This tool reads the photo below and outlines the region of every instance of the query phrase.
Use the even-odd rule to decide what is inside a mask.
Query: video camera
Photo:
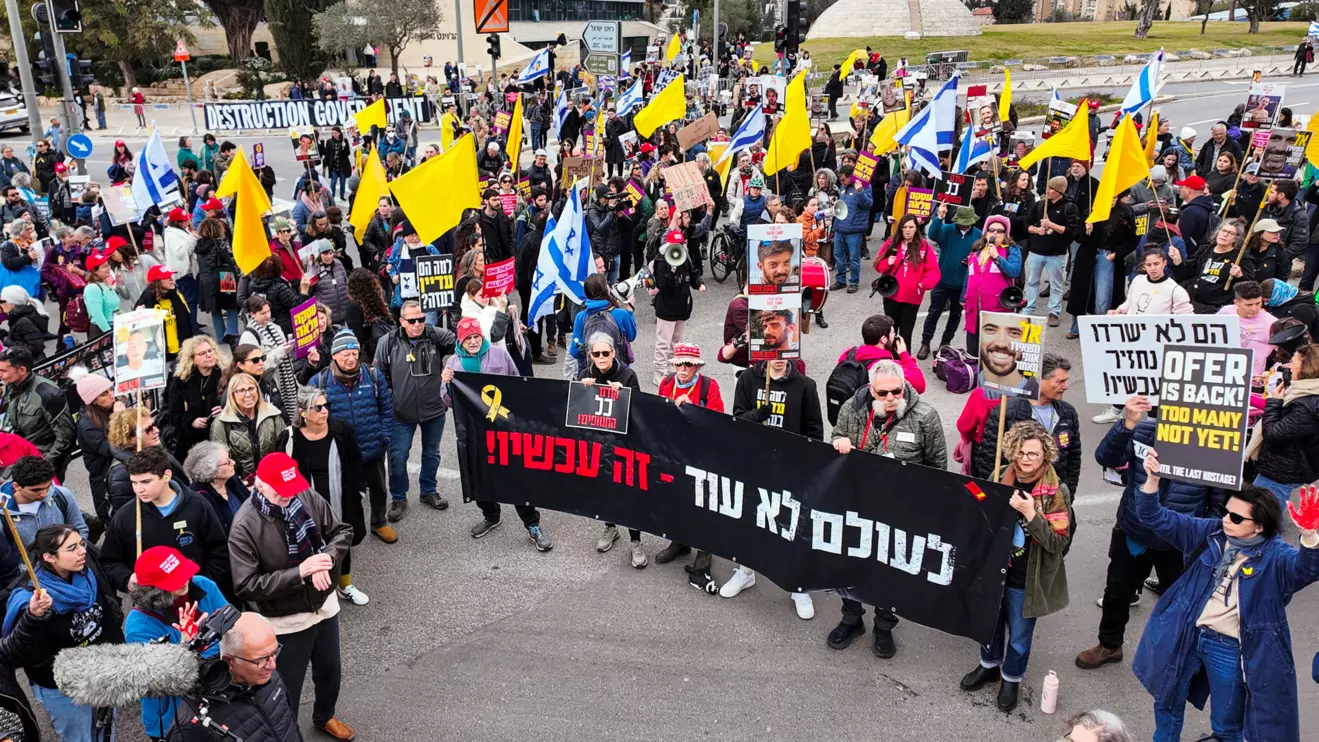
[[[205,699],[221,701],[229,700],[228,690],[232,683],[227,663],[219,657],[203,658],[202,653],[220,641],[239,619],[241,613],[231,605],[226,605],[207,617],[201,624],[195,637],[182,645],[198,657],[198,695]],[[151,643],[165,643],[166,639],[162,638]]]

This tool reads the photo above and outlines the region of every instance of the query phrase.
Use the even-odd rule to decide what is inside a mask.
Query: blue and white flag
[[[620,74],[621,77],[630,77],[631,57],[631,51],[630,48],[622,54],[620,64],[621,69]]]
[[[643,81],[638,79],[627,89],[620,94],[616,100],[615,105],[615,109],[619,116],[624,116],[631,112],[632,108],[644,102],[644,88]]]
[[[518,84],[522,85],[530,83],[540,77],[548,75],[550,71],[549,66],[549,56],[550,48],[546,47],[535,54],[519,75],[518,80]]]
[[[957,173],[966,174],[972,165],[988,160],[992,154],[992,148],[987,140],[976,135],[973,127],[967,126],[957,157],[954,164],[953,171]]]
[[[756,144],[763,143],[766,130],[766,122],[762,107],[758,106],[745,116],[716,165],[716,167],[734,156],[739,152],[747,149]]]
[[[159,206],[181,200],[180,191],[180,179],[173,169],[161,141],[158,130],[153,130],[152,134],[137,156],[136,167],[131,186],[132,194],[140,212],[144,211],[154,204]]]
[[[537,320],[554,313],[554,295],[561,292],[575,303],[585,304],[584,283],[587,277],[595,272],[595,263],[590,246],[581,198],[581,180],[569,189],[569,198],[558,220],[551,215],[547,223],[535,272],[528,311],[529,324],[534,325]]]
[[[1160,76],[1164,53],[1161,49],[1151,55],[1149,60],[1133,82],[1123,101],[1121,110],[1125,113],[1132,115],[1151,103],[1158,92]]]
[[[898,143],[909,147],[908,158],[912,166],[923,170],[935,178],[941,178],[942,170],[938,156],[939,151],[952,150],[956,123],[956,107],[957,89],[960,75],[956,72],[939,90],[929,104],[914,116],[894,137]]]
[[[1307,32],[1307,36],[1319,37],[1319,21],[1310,21]]]
[[[555,102],[554,115],[554,125],[557,137],[571,109],[568,101],[568,97],[565,89],[560,89]]]

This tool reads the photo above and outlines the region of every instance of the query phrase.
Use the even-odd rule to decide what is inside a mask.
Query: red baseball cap
[[[173,592],[182,588],[195,576],[199,573],[199,565],[181,554],[177,549],[163,545],[148,548],[137,558],[134,568],[134,573],[140,585],[158,588],[167,592]]]
[[[224,206],[221,201],[215,198],[211,198],[202,205],[202,211],[224,211]]]
[[[648,142],[643,142],[640,146],[639,151],[643,153],[647,153],[652,152],[656,149],[654,145]]]
[[[172,222],[177,222],[188,221],[188,216],[182,207],[175,207],[170,210],[167,217],[167,221]]]
[[[92,271],[99,267],[110,260],[110,251],[93,251],[85,260],[85,267],[88,271]]]
[[[128,245],[128,241],[121,237],[117,236],[111,236],[106,240],[105,247],[105,252],[107,255],[116,251]]]
[[[1193,175],[1173,184],[1180,187],[1187,187],[1195,191],[1203,191],[1206,186],[1205,180],[1201,177],[1197,175]]]
[[[67,172],[67,166],[62,162],[57,162],[54,166],[54,172],[59,173]]]
[[[277,451],[266,455],[259,464],[256,473],[256,477],[271,488],[278,497],[291,498],[311,488],[308,482],[300,473],[296,462],[287,454],[283,452]]]
[[[148,282],[168,279],[173,277],[177,274],[160,265],[153,265],[148,271],[147,278]]]

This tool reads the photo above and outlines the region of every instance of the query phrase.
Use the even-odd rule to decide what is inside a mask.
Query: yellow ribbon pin
[[[1241,571],[1244,575],[1249,576],[1253,574],[1253,567],[1243,567]]]
[[[481,392],[481,399],[488,407],[487,419],[493,423],[497,417],[508,418],[509,410],[505,407],[501,406],[502,396],[501,390],[496,385],[486,385]]]

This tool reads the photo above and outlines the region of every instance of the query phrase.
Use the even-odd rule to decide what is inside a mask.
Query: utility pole
[[[69,75],[69,64],[62,36],[53,22],[47,4],[38,2],[32,6],[32,15],[42,29],[42,33],[50,33],[56,59],[50,60],[60,81],[63,95],[63,102],[61,106],[62,119],[66,135],[80,132],[80,122],[72,112],[74,104],[72,87]]]
[[[718,69],[720,40],[719,35],[719,0],[713,0],[713,7],[712,32],[713,42],[712,46],[713,52],[712,64],[716,70]]]
[[[30,134],[33,144],[41,138],[42,129],[35,84],[32,73],[32,67],[28,55],[26,41],[19,16],[19,8],[16,0],[6,0],[6,4],[11,34],[11,39],[17,65],[29,123]]]
[[[458,63],[465,63],[463,43],[463,28],[461,7],[464,0],[455,0],[455,17],[457,32],[457,55]]]

